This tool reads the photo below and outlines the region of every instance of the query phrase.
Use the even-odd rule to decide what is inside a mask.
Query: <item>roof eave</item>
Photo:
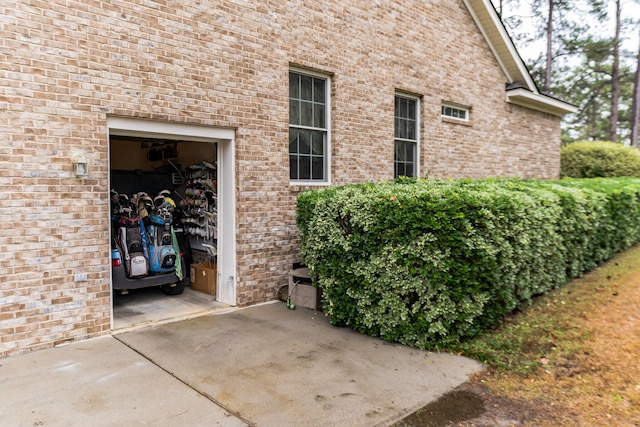
[[[501,21],[499,16],[490,0],[463,0],[477,26],[483,35],[500,66],[507,80],[507,87],[506,102],[561,117],[566,114],[577,112],[577,107],[547,95],[540,92]]]
[[[509,103],[561,117],[566,114],[577,113],[577,107],[573,105],[548,96],[532,92],[528,90],[520,88],[509,90],[506,93],[506,101]]]

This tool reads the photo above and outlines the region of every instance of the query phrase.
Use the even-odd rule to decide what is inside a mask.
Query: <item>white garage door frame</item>
[[[197,142],[217,143],[218,205],[217,232],[218,238],[217,287],[216,300],[232,306],[236,306],[236,262],[235,173],[235,130],[231,129],[147,120],[118,117],[107,117],[108,135],[166,139],[185,140]]]

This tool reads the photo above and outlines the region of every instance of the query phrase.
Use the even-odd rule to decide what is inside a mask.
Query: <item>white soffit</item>
[[[510,103],[518,105],[558,116],[562,116],[566,114],[574,113],[577,111],[577,107],[562,101],[543,95],[531,92],[525,89],[520,88],[518,89],[508,90],[506,94],[506,101]]]

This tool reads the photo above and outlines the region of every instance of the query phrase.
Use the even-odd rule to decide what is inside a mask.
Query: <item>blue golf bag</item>
[[[151,213],[148,218],[147,227],[147,235],[149,243],[148,249],[149,255],[149,270],[151,274],[158,273],[165,273],[174,271],[177,258],[177,254],[174,248],[171,230],[171,216],[162,217]]]

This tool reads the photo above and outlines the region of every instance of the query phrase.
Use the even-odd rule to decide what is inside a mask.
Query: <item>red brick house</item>
[[[488,0],[422,1],[401,0],[362,2],[334,0],[320,4],[286,0],[266,2],[232,1],[142,1],[101,2],[53,0],[49,2],[10,2],[1,6],[0,126],[3,140],[0,150],[1,271],[0,286],[0,357],[109,333],[113,329],[109,192],[115,181],[137,192],[131,179],[122,184],[122,171],[157,179],[162,174],[177,192],[187,166],[205,160],[216,164],[218,301],[233,306],[245,306],[275,299],[277,287],[286,284],[292,263],[298,261],[294,200],[303,188],[391,179],[399,174],[426,177],[469,177],[508,176],[556,178],[559,172],[560,119],[575,108],[538,91]],[[74,164],[86,165],[87,174],[74,170]]]

